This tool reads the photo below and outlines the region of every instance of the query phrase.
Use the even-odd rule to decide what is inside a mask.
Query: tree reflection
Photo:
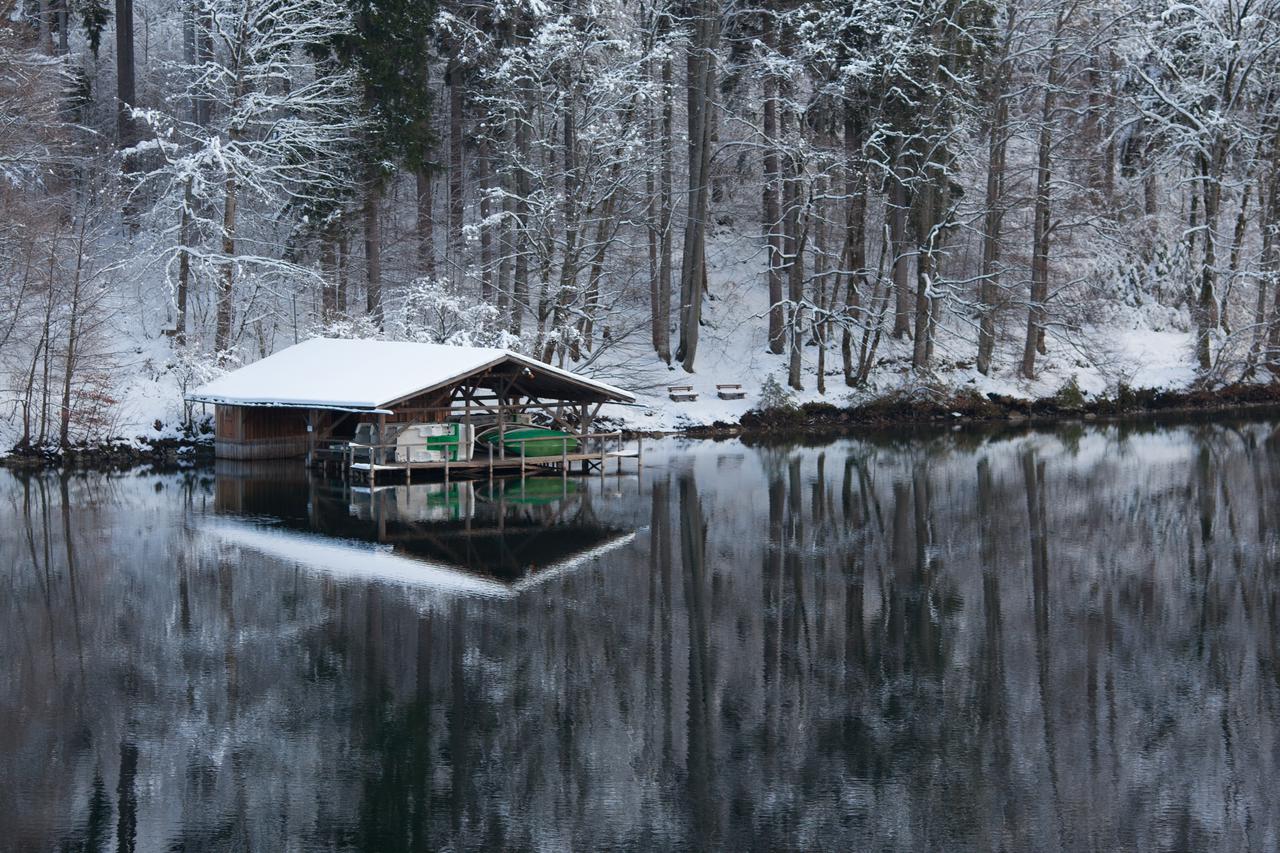
[[[355,531],[378,520],[335,513],[331,485],[298,478],[216,484],[199,474],[0,476],[0,543],[6,555],[0,645],[9,669],[0,686],[0,832],[17,849],[99,850],[744,849],[1264,849],[1280,830],[1269,782],[1280,753],[1280,591],[1272,570],[1280,544],[1270,508],[1280,484],[1280,440],[1268,422],[1220,425],[844,441],[821,447],[750,448],[734,442],[652,450],[643,478],[585,482],[578,500],[594,530],[634,531],[629,543],[498,597],[336,574],[204,532],[200,521],[230,500],[261,515],[283,501],[276,525]],[[530,537],[532,522],[556,524],[554,510],[528,509],[504,535]],[[466,519],[403,522],[465,538]]]

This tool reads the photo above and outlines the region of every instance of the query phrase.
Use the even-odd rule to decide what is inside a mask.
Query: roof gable
[[[389,341],[316,338],[287,348],[212,381],[188,394],[187,400],[219,404],[253,406],[258,405],[365,410],[380,408],[456,382],[504,363],[516,363],[530,370],[531,384],[557,388],[571,388],[590,399],[628,402],[635,399],[629,392],[503,349]]]

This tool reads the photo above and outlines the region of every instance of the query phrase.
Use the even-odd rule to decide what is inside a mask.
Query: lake
[[[0,849],[28,851],[773,850],[1262,850],[1280,845],[1280,593],[1280,433],[1274,420],[1218,421],[870,435],[809,446],[672,439],[647,444],[643,473],[358,490],[291,465],[98,474],[0,474]]]

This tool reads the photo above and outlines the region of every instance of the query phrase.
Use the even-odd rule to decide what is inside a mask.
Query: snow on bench
[[[742,388],[741,384],[717,384],[717,394],[720,399],[728,400],[745,399],[746,393]]]
[[[692,385],[674,385],[668,387],[669,396],[672,401],[679,402],[693,402],[697,400],[698,394],[694,391]]]

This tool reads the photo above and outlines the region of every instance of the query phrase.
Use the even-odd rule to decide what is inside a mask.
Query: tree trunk
[[[464,212],[464,195],[465,179],[463,149],[464,102],[460,65],[453,63],[446,74],[449,91],[449,162],[448,203],[447,268],[451,276],[464,276],[466,269],[462,236]]]
[[[351,252],[349,242],[349,238],[345,228],[339,225],[340,232],[337,238],[337,276],[336,309],[339,316],[347,316],[349,312],[349,302],[348,298],[350,265]]]
[[[1098,55],[1090,56],[1086,76],[1087,98],[1079,149],[1085,157],[1088,167],[1088,186],[1096,204],[1102,204],[1105,198],[1105,157],[1100,155],[1107,148],[1102,136],[1102,116],[1106,99],[1102,93],[1103,79]],[[1101,32],[1103,25],[1099,14],[1095,10],[1091,17],[1091,25],[1094,32]]]
[[[895,297],[893,337],[900,340],[910,335],[909,282],[907,227],[908,212],[911,203],[903,172],[905,165],[902,161],[904,157],[903,146],[899,143],[894,159],[893,170],[888,179],[887,219],[892,257],[892,275]]]
[[[660,337],[662,318],[659,302],[661,291],[659,277],[660,206],[658,169],[650,161],[645,177],[647,241],[649,276],[649,299],[651,344],[661,357]],[[647,151],[655,151],[659,145],[658,120],[651,101],[645,101],[645,139]],[[656,83],[656,75],[652,55],[646,60],[646,75],[651,84]],[[657,25],[655,21],[655,36],[657,31]]]
[[[480,260],[481,286],[481,295],[484,302],[491,305],[494,301],[494,246],[492,225],[489,220],[492,214],[493,174],[490,156],[490,143],[487,135],[482,135],[478,142],[477,166],[481,197],[479,202],[481,255]]]
[[[861,296],[866,284],[866,194],[867,168],[863,149],[865,142],[865,123],[857,105],[847,108],[844,129],[845,157],[845,192],[847,197],[845,246],[843,254],[846,269],[845,312],[841,342],[842,367],[846,384],[852,388],[856,381],[853,360],[853,323],[865,324],[871,315],[861,307]]]
[[[781,212],[780,197],[780,171],[777,105],[778,81],[774,74],[766,74],[763,80],[763,145],[762,226],[767,237],[767,246],[769,310],[768,339],[770,352],[781,354],[784,348],[785,311],[783,305]],[[764,11],[762,40],[767,51],[776,48],[776,22],[772,11]]]
[[[787,320],[788,362],[788,384],[793,389],[802,390],[803,386],[801,374],[803,337],[801,325],[803,312],[804,286],[803,238],[801,232],[802,189],[798,154],[789,150],[783,159],[782,214],[784,237],[784,252],[787,274],[787,299],[789,304]],[[781,124],[785,135],[789,124],[789,111],[784,107]],[[783,91],[786,101],[791,101],[789,84],[784,84]]]
[[[514,242],[516,254],[513,275],[510,331],[516,335],[521,334],[523,316],[529,301],[529,253],[531,249],[529,242],[528,223],[531,181],[528,169],[529,147],[529,133],[526,120],[518,120],[515,129],[515,146],[517,163],[514,177],[515,183],[515,203]]]
[[[939,197],[940,189],[928,180],[916,193],[915,203],[916,208],[918,243],[916,262],[915,317],[915,334],[913,345],[912,367],[917,370],[927,369],[930,361],[933,336],[933,288],[936,275],[936,250]]]
[[[214,20],[212,8],[208,9],[204,17],[200,16],[201,5],[199,0],[191,0],[194,4],[194,46],[196,63],[201,65],[211,62],[214,56],[213,43]],[[192,108],[194,122],[198,127],[207,128],[211,119],[212,99],[206,94],[193,99]]]
[[[231,343],[231,327],[234,304],[233,299],[236,224],[238,197],[237,183],[233,174],[228,173],[224,182],[224,204],[222,228],[222,248],[223,260],[217,295],[214,347],[220,364],[225,363]]]
[[[1059,77],[1059,47],[1058,38],[1062,21],[1059,17],[1059,25],[1055,32],[1047,74],[1037,146],[1037,165],[1033,221],[1033,238],[1030,295],[1027,330],[1021,369],[1022,375],[1029,380],[1035,378],[1036,353],[1043,350],[1043,330],[1047,320],[1047,311],[1051,214],[1051,160],[1053,139],[1052,124]]]
[[[70,446],[69,432],[72,415],[72,392],[73,380],[78,362],[81,325],[81,304],[85,243],[83,230],[79,236],[76,263],[72,285],[64,358],[59,420],[59,445],[64,449]]]
[[[1254,326],[1249,372],[1260,358],[1270,365],[1272,359],[1271,354],[1266,352],[1268,337],[1267,331],[1266,310],[1269,291],[1273,290],[1280,266],[1277,262],[1277,250],[1275,238],[1276,224],[1280,215],[1280,200],[1274,175],[1269,179],[1265,203],[1260,205],[1261,211],[1260,229],[1262,237],[1253,322]]]
[[[1008,87],[1011,75],[1010,48],[1015,25],[1015,15],[1011,8],[1006,24],[1000,62],[989,80],[988,91],[991,100],[991,118],[988,128],[988,155],[982,241],[983,250],[978,309],[979,330],[976,369],[984,375],[989,373],[994,352],[998,306],[1000,298],[1001,248],[1004,214],[1004,193],[1009,116],[1009,100]]]
[[[600,287],[608,248],[615,230],[614,213],[618,193],[610,191],[602,205],[594,236],[594,249],[589,268],[587,291],[582,315],[577,323],[577,332],[571,355],[574,361],[580,360],[582,348],[588,353],[592,351],[595,320],[600,309]],[[625,152],[618,150],[609,172],[609,187],[618,187]]]
[[[117,87],[116,119],[117,125],[117,147],[122,150],[133,147],[138,141],[136,124],[131,114],[131,108],[137,105],[136,90],[134,37],[134,13],[133,0],[115,0]],[[138,213],[132,195],[132,187],[127,185],[122,210],[123,218],[132,231],[136,231],[138,224]],[[126,183],[131,183],[129,177],[135,170],[134,157],[126,156],[122,165],[122,171],[126,177]]]
[[[381,267],[381,200],[382,190],[380,181],[376,176],[370,183],[366,191],[363,214],[364,228],[364,242],[366,265],[366,311],[379,330],[383,329],[384,319]]]
[[[320,266],[323,279],[321,293],[321,321],[326,324],[332,321],[337,315],[337,301],[338,263],[336,255],[336,239],[327,229],[321,237],[320,250]]]
[[[1232,332],[1228,313],[1229,297],[1239,274],[1241,257],[1249,223],[1249,208],[1252,199],[1253,181],[1248,179],[1243,189],[1235,223],[1230,250],[1227,274],[1227,286],[1222,301],[1222,311],[1221,322],[1224,330],[1228,335]],[[1246,178],[1252,178],[1252,169],[1250,169]]]
[[[673,230],[672,226],[674,197],[673,161],[674,157],[673,133],[674,119],[674,70],[669,51],[662,64],[662,110],[660,152],[660,178],[658,281],[658,323],[656,349],[659,356],[666,363],[671,364],[671,306],[673,283]],[[663,14],[664,33],[670,28],[668,16]]]
[[[48,0],[37,0],[36,8],[37,30],[37,40],[39,48],[44,53],[52,55],[54,51],[51,22],[54,14]]]
[[[70,18],[68,4],[70,0],[57,0],[56,11],[55,15],[58,29],[58,55],[65,56],[69,54],[69,22]]]
[[[416,211],[417,265],[419,276],[434,278],[436,274],[433,201],[433,177],[429,168],[423,167],[416,170]]]
[[[993,117],[989,131],[985,207],[982,240],[983,255],[979,291],[979,332],[976,365],[979,372],[985,375],[989,373],[994,352],[996,325],[1000,288],[1002,226],[1004,217],[1003,200],[1006,164],[1008,109],[1008,101],[1002,88],[993,109]]]
[[[575,112],[576,92],[575,97],[570,99],[563,116],[564,198],[562,215],[565,231],[565,246],[563,254],[560,279],[551,320],[550,333],[543,360],[549,362],[557,343],[562,352],[566,341],[566,333],[569,323],[566,314],[577,297],[577,284],[582,248],[580,244],[581,185],[577,153],[577,132]]]
[[[185,345],[186,341],[188,300],[190,287],[190,248],[193,239],[192,228],[192,210],[195,202],[193,197],[191,180],[189,177],[185,184],[182,210],[180,216],[180,238],[178,284],[176,294],[176,309],[174,335],[179,346]]]
[[[1211,334],[1218,328],[1220,321],[1216,292],[1216,233],[1220,209],[1221,187],[1220,151],[1224,146],[1216,140],[1208,157],[1201,155],[1200,161],[1202,196],[1204,211],[1204,247],[1199,278],[1199,290],[1196,302],[1197,358],[1200,369],[1207,370],[1211,367]]]
[[[499,179],[502,190],[502,214],[498,229],[498,262],[496,280],[496,304],[500,317],[509,319],[511,308],[511,280],[514,262],[514,242],[512,238],[512,223],[515,217],[515,202],[511,174],[503,174]]]
[[[815,315],[811,317],[812,341],[817,348],[816,387],[819,394],[826,395],[826,379],[825,374],[827,341],[830,324],[827,290],[828,280],[832,278],[832,261],[828,247],[828,224],[831,220],[831,204],[829,200],[830,181],[838,180],[838,173],[830,177],[820,175],[815,182],[813,212],[808,228],[812,228],[814,251],[813,302],[816,307]],[[836,148],[835,140],[827,138],[825,147],[832,150]],[[837,284],[832,290],[838,289],[839,274],[834,277]]]
[[[680,341],[676,356],[687,373],[694,373],[706,273],[705,264],[705,241],[709,194],[710,129],[709,114],[713,104],[712,95],[715,74],[712,52],[715,41],[715,24],[709,0],[700,0],[695,7],[695,36],[689,48],[687,61],[688,121],[689,141],[688,148],[689,174],[686,223],[681,278],[681,318]]]
[[[128,147],[136,142],[135,125],[128,108],[136,105],[136,89],[134,35],[134,13],[133,0],[115,0],[117,84],[117,129],[119,148]]]

